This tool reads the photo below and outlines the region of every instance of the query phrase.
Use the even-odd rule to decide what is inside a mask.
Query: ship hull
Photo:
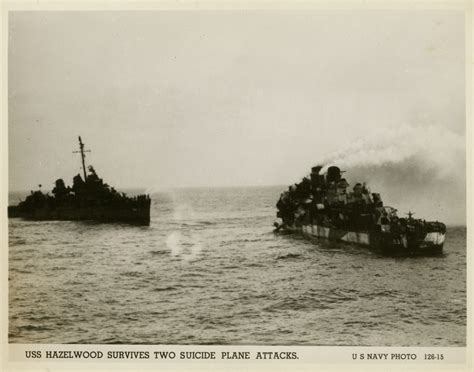
[[[112,206],[74,207],[41,208],[29,211],[22,210],[14,206],[8,208],[8,218],[22,218],[27,220],[44,221],[95,221],[105,223],[124,223],[138,225],[150,225],[150,204],[147,205],[122,207]]]
[[[428,232],[422,239],[414,240],[403,234],[395,234],[377,231],[347,231],[339,229],[316,225],[293,225],[284,225],[284,230],[294,233],[299,233],[308,237],[325,239],[333,241],[338,241],[373,248],[388,253],[425,254],[431,254],[442,253],[445,237],[445,233],[441,232]]]

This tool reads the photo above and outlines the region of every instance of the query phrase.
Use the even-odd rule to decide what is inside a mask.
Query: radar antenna
[[[73,153],[80,153],[81,155],[82,161],[82,165],[84,176],[84,182],[86,181],[87,177],[85,162],[85,152],[92,152],[89,150],[84,150],[84,145],[82,141],[81,136],[78,136],[80,151],[73,151]]]

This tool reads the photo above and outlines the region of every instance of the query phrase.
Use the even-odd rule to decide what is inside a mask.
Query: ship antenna
[[[92,152],[89,150],[84,150],[84,145],[82,141],[81,136],[78,136],[79,142],[80,151],[73,151],[73,153],[81,153],[82,163],[83,170],[84,174],[84,181],[86,181],[87,177],[85,163],[85,152]]]

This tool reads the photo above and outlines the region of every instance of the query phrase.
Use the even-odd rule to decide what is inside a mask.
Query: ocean
[[[274,234],[275,204],[284,187],[245,187],[239,188],[192,188],[152,194],[151,226],[147,227],[85,222],[37,222],[9,219],[9,343],[92,344],[195,344],[412,346],[466,346],[466,226],[448,226],[444,254],[436,256],[385,256],[366,248],[321,240],[311,240],[295,235]],[[16,200],[17,194],[11,193],[10,200]]]

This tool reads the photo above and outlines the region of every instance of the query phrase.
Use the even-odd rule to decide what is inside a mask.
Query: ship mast
[[[90,152],[90,150],[84,150],[84,145],[80,136],[78,136],[79,142],[80,151],[75,151],[72,153],[81,153],[82,163],[83,170],[84,176],[84,181],[86,181],[87,177],[86,169],[85,164],[85,152]]]

